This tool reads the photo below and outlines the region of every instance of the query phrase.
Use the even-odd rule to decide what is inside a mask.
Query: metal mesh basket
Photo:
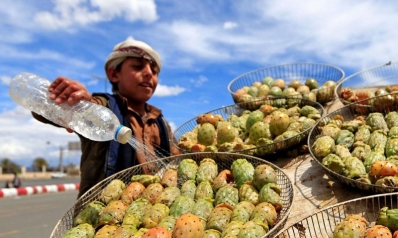
[[[344,78],[344,71],[338,67],[326,64],[316,63],[293,63],[291,64],[279,65],[262,68],[249,72],[239,76],[231,81],[228,86],[228,89],[235,103],[238,103],[238,96],[234,93],[245,86],[251,86],[254,82],[259,81],[261,82],[265,77],[270,76],[275,79],[279,78],[285,80],[287,86],[292,80],[298,80],[302,84],[304,84],[308,78],[313,78],[317,80],[319,87],[328,81],[334,81],[336,84]],[[334,90],[332,89],[329,97],[318,100],[318,102],[325,103],[333,100],[334,96]],[[322,94],[325,94],[331,90],[329,88],[325,89],[318,89],[324,91]]]
[[[393,63],[389,63],[378,66],[361,71],[349,76],[338,83],[335,89],[335,97],[339,99],[342,103],[346,105],[352,102],[352,100],[356,100],[355,96],[349,100],[343,98],[341,94],[342,90],[349,89],[355,94],[359,92],[366,92],[370,93],[371,97],[375,96],[375,92],[379,89],[385,89],[387,86],[396,85],[398,86],[398,62]]]
[[[277,98],[272,99],[262,99],[250,102],[244,103],[240,103],[227,106],[220,108],[207,112],[216,115],[218,114],[222,116],[225,121],[230,115],[235,115],[239,116],[247,109],[243,109],[242,104],[251,105],[249,106],[245,106],[245,108],[248,107],[252,108],[251,111],[258,109],[262,105],[272,105],[276,107],[283,108],[289,108],[295,105],[302,107],[306,105],[312,106],[318,110],[321,116],[324,114],[324,109],[322,105],[316,102],[307,99],[289,98]],[[237,150],[231,152],[234,152],[251,155],[254,154],[262,159],[266,157],[263,155],[259,155],[255,153],[256,149],[261,148],[263,153],[266,155],[272,154],[276,152],[285,150],[294,146],[305,140],[310,132],[311,128],[305,130],[294,136],[278,142],[272,143],[259,147],[249,149]],[[183,124],[174,131],[174,135],[177,139],[172,143],[177,147],[184,153],[191,153],[188,151],[183,148],[179,147],[178,142],[181,136],[188,132],[192,131],[197,125],[196,121],[197,117],[195,117],[188,121]]]
[[[308,137],[308,141],[309,151],[311,155],[328,173],[336,178],[343,183],[361,190],[367,191],[371,193],[388,193],[398,191],[398,187],[386,186],[381,186],[373,184],[369,184],[356,180],[348,178],[331,170],[322,164],[322,159],[315,156],[313,150],[313,145],[317,138],[321,133],[320,125],[325,125],[332,119],[336,116],[342,116],[345,121],[354,119],[358,116],[362,116],[365,118],[370,114],[368,113],[378,112],[382,113],[384,116],[393,111],[398,111],[398,102],[390,103],[385,103],[386,97],[390,98],[391,95],[386,95],[382,96],[369,98],[370,104],[365,106],[363,101],[368,101],[368,100],[364,100],[349,104],[330,113],[324,117],[314,126],[310,132]]]
[[[292,237],[304,238],[307,237],[319,237],[323,238],[328,237],[333,237],[333,232],[337,224],[343,221],[349,214],[357,214],[363,216],[368,221],[370,226],[374,225],[378,217],[381,208],[385,207],[389,207],[390,209],[394,209],[398,208],[398,193],[392,193],[388,194],[382,194],[369,196],[351,200],[333,205],[321,210],[310,216],[297,222],[289,227],[284,228],[274,236],[279,238]]]
[[[289,178],[280,168],[273,164],[255,157],[247,155],[242,155],[231,153],[216,153],[204,152],[202,153],[195,153],[188,155],[178,155],[160,159],[167,166],[160,167],[159,171],[155,174],[162,176],[165,170],[172,167],[177,168],[180,161],[186,158],[190,158],[199,163],[203,158],[213,158],[218,165],[219,172],[225,169],[230,169],[233,161],[240,158],[244,158],[251,163],[254,167],[261,164],[266,164],[272,167],[276,171],[277,177],[277,184],[280,186],[281,190],[280,196],[283,204],[283,208],[278,213],[277,221],[276,225],[271,228],[265,237],[270,237],[283,227],[290,212],[293,200],[293,187]],[[101,192],[113,179],[119,179],[125,182],[127,187],[133,175],[144,174],[143,167],[151,163],[152,162],[147,163],[129,168],[117,173],[112,176],[107,178],[96,185],[79,198],[76,202],[59,221],[56,226],[52,231],[51,238],[55,238],[62,237],[73,225],[73,220],[76,215],[87,206],[90,202],[98,200]]]

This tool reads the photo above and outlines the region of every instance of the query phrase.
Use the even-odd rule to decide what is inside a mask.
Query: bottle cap
[[[126,144],[128,141],[132,136],[132,132],[130,128],[123,126],[119,126],[115,134],[115,140],[119,142],[119,143]]]

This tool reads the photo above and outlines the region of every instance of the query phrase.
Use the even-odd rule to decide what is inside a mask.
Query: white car
[[[56,172],[52,174],[51,173],[51,178],[63,178],[67,177],[67,174],[62,172]]]

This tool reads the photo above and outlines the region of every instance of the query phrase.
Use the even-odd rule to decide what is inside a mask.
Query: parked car
[[[51,178],[63,178],[67,177],[67,174],[62,172],[56,172],[51,174]]]

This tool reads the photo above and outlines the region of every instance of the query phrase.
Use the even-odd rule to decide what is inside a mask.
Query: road
[[[47,193],[24,196],[0,198],[0,237],[15,238],[27,237],[32,238],[41,238],[50,237],[52,231],[58,222],[68,210],[72,207],[76,200],[78,192],[78,190],[53,193]],[[23,186],[49,185],[67,183],[78,183],[80,178],[67,178],[65,179],[54,179],[32,180],[23,181]]]

